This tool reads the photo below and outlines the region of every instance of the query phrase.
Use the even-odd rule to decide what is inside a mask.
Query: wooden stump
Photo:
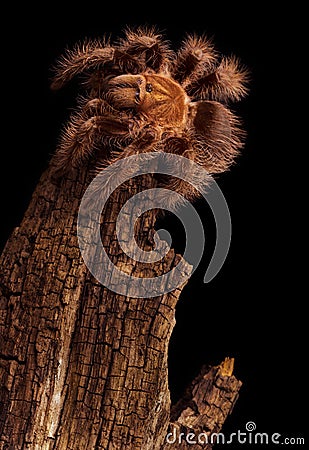
[[[211,434],[220,431],[226,417],[232,409],[241,384],[232,374],[232,360],[227,360],[217,367],[204,369],[188,389],[183,399],[171,408],[168,384],[168,344],[175,322],[175,308],[182,289],[153,298],[136,298],[119,295],[103,286],[90,274],[81,257],[76,230],[77,214],[81,199],[89,182],[87,170],[75,172],[58,182],[52,180],[49,168],[42,176],[20,226],[15,229],[7,243],[1,258],[0,345],[0,398],[0,449],[24,449],[57,450],[100,449],[165,450],[169,448],[190,449],[211,448],[209,444],[188,444],[185,440],[170,445],[166,439],[168,433],[176,431]],[[121,252],[115,238],[115,220],[120,209],[129,197],[140,190],[154,186],[153,178],[145,177],[117,190],[102,216],[102,241],[113,263],[121,267],[128,265],[130,273],[143,277],[156,276],[173,269],[180,257],[170,250],[164,261],[149,266],[134,262]],[[152,248],[152,238],[156,217],[155,211],[151,211],[137,220],[136,231],[140,247],[146,250]]]

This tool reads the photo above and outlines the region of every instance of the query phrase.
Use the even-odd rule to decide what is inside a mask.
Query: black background
[[[49,86],[52,66],[64,49],[87,37],[99,37],[106,33],[117,37],[126,25],[156,25],[176,48],[187,32],[212,36],[218,50],[227,55],[234,53],[251,71],[250,95],[233,109],[242,117],[248,136],[242,155],[229,173],[223,174],[217,181],[229,205],[233,231],[230,251],[222,270],[212,282],[205,285],[202,281],[212,248],[207,250],[200,266],[184,290],[177,308],[176,323],[170,346],[170,383],[173,400],[177,399],[185,386],[198,371],[202,364],[217,364],[226,356],[235,357],[235,375],[243,381],[240,397],[224,428],[226,432],[244,431],[246,422],[254,421],[259,432],[279,433],[289,437],[304,435],[304,423],[301,410],[306,392],[306,371],[304,367],[304,313],[305,293],[301,290],[302,279],[300,254],[304,251],[301,230],[303,219],[299,202],[300,185],[299,170],[302,165],[302,157],[293,137],[292,118],[295,112],[289,100],[299,83],[291,66],[293,50],[291,26],[298,26],[293,11],[282,8],[269,11],[267,4],[241,6],[189,2],[185,9],[178,5],[167,10],[164,4],[111,4],[108,11],[103,3],[87,2],[70,6],[51,4],[38,7],[9,5],[6,13],[2,15],[2,96],[5,118],[2,129],[1,170],[1,248],[5,243],[12,229],[19,224],[41,174],[55,148],[60,128],[74,104],[75,89],[71,86],[59,93],[50,92]],[[206,206],[199,201],[195,207],[200,211],[212,242],[213,224]],[[177,233],[174,241],[177,248]]]

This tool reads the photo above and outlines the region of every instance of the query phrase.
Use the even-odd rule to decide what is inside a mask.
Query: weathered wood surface
[[[161,450],[169,448],[209,448],[189,445],[189,447],[166,444],[166,436],[173,425],[218,431],[235,402],[240,385],[231,372],[224,375],[216,367],[196,381],[190,405],[179,403],[170,422],[170,398],[168,384],[168,344],[175,322],[175,308],[182,289],[154,298],[131,298],[119,295],[102,286],[89,272],[81,257],[76,234],[76,219],[81,198],[89,181],[86,167],[84,172],[76,172],[57,183],[50,178],[49,168],[42,176],[20,226],[14,230],[4,249],[0,262],[1,270],[0,331],[0,449],[28,449],[53,450],[104,449]],[[115,239],[114,223],[120,208],[130,195],[146,187],[153,187],[151,178],[144,177],[144,181],[117,190],[102,217],[102,239],[112,261],[119,266],[130,263],[131,271],[143,277],[160,275],[174,267],[179,257],[170,251],[163,264],[159,262],[150,267],[132,263],[120,250]],[[155,212],[149,212],[137,222],[137,233],[140,247],[151,249]]]

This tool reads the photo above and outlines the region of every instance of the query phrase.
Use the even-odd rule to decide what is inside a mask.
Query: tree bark
[[[8,241],[1,257],[0,344],[0,449],[23,449],[58,450],[99,449],[110,450],[133,449],[152,450],[210,448],[209,444],[189,444],[183,440],[172,445],[166,441],[166,435],[176,429],[210,434],[220,430],[236,399],[241,384],[232,374],[232,361],[228,360],[214,368],[203,369],[180,402],[171,409],[168,382],[168,344],[175,322],[175,308],[182,289],[153,298],[134,298],[117,294],[104,287],[89,272],[82,259],[78,245],[76,229],[77,214],[81,199],[90,180],[87,168],[65,177],[58,184],[50,177],[50,168],[42,175],[20,226],[15,229]],[[133,262],[121,250],[115,239],[115,220],[120,209],[129,197],[140,190],[154,186],[154,179],[148,175],[117,189],[102,216],[102,242],[114,264],[142,277],[157,276],[167,272],[177,264],[179,257],[171,250],[163,261],[150,265]],[[152,238],[156,217],[156,211],[150,211],[138,220],[136,230],[140,247],[147,250],[152,248]]]

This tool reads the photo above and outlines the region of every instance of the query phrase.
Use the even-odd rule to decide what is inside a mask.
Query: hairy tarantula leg
[[[216,70],[209,74],[205,74],[194,80],[187,86],[186,91],[193,98],[206,99],[226,102],[227,100],[237,101],[246,95],[248,91],[247,84],[249,80],[249,73],[247,69],[243,67],[235,57],[223,58]]]
[[[212,101],[202,101],[189,104],[189,118],[194,135],[196,158],[196,162],[202,165],[210,174],[214,174],[226,171],[234,161],[243,145],[244,133],[239,126],[239,122],[236,116],[230,110],[220,103]]]
[[[155,126],[147,126],[136,132],[136,135],[133,141],[128,145],[124,146],[121,148],[115,148],[111,151],[110,156],[108,160],[104,158],[100,158],[93,172],[94,176],[98,174],[101,170],[119,160],[130,156],[136,154],[142,153],[146,153],[152,149],[156,149],[156,145],[159,141],[161,136],[161,130]]]
[[[83,105],[82,104],[83,114],[88,115],[90,114],[91,116],[96,115],[101,115],[105,108],[106,109],[107,104],[105,100],[99,98],[95,98],[90,100],[85,101]]]
[[[116,48],[114,48],[108,45],[104,46],[104,43],[96,42],[86,42],[81,46],[77,47],[73,50],[67,50],[66,54],[59,60],[55,68],[55,75],[51,84],[51,88],[55,90],[59,89],[76,76],[88,70],[103,66],[108,63],[113,63],[118,64],[118,72],[122,67],[126,67],[129,71],[136,72],[140,71],[140,64],[138,60]]]
[[[112,138],[125,139],[129,137],[129,132],[128,125],[114,117],[108,117],[94,116],[86,121],[81,114],[72,118],[70,124],[63,132],[60,145],[53,160],[54,172],[58,171],[63,173],[67,171],[72,167],[78,167],[90,157],[103,135]]]
[[[85,123],[84,119],[80,116],[74,116],[69,124],[63,131],[61,137],[60,144],[52,161],[53,169],[53,173],[58,173],[61,175],[81,165],[81,163],[89,157],[93,150],[93,141],[91,146],[88,138],[87,144],[81,136],[81,129]]]
[[[185,88],[191,81],[196,79],[199,74],[211,69],[216,60],[216,53],[210,40],[205,37],[198,37],[194,35],[186,38],[177,54],[177,56],[172,68],[172,76]]]
[[[169,48],[168,43],[163,38],[161,34],[157,32],[155,28],[140,27],[135,31],[128,28],[125,32],[125,38],[120,40],[120,44],[119,49],[125,53],[137,57],[142,60],[143,67],[141,71],[145,71],[149,68],[157,72],[163,70],[170,60],[171,60],[173,53]]]
[[[89,69],[94,68],[101,64],[113,61],[115,49],[109,46],[104,47],[99,42],[88,42],[80,46],[79,46],[72,50],[67,50],[66,54],[60,58],[55,68],[55,75],[51,84],[51,88],[56,90],[60,88],[76,76]]]
[[[105,99],[101,98],[94,98],[90,99],[82,97],[78,99],[79,107],[83,116],[84,120],[93,116],[101,116],[106,115],[113,116],[116,114],[121,117],[121,112],[112,107]]]
[[[187,200],[192,201],[199,197],[200,193],[208,184],[208,179],[202,179],[195,174],[194,167],[192,165],[192,173],[189,174],[196,187],[199,186],[199,193],[193,186],[193,185],[179,178],[168,175],[158,174],[155,175],[158,181],[160,187],[169,189],[179,194]],[[196,162],[197,153],[194,147],[194,140],[188,131],[187,136],[177,137],[178,136],[168,138],[163,141],[160,147],[165,153],[177,154],[190,160]],[[166,209],[170,210],[175,205],[167,202],[174,200],[170,197],[166,197]],[[181,170],[182,161],[180,160],[178,164]],[[182,170],[187,172],[188,168],[187,167]]]

